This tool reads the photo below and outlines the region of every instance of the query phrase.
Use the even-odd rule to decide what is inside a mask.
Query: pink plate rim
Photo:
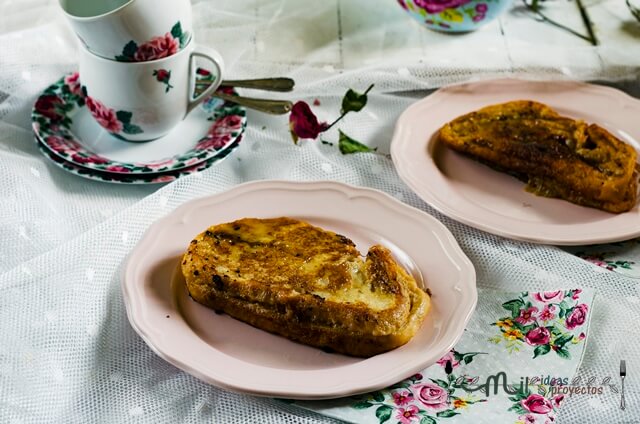
[[[461,336],[476,306],[477,298],[475,269],[448,229],[435,218],[380,191],[330,181],[300,182],[267,180],[241,184],[223,192],[187,202],[151,225],[130,254],[123,269],[121,287],[129,321],[134,329],[154,352],[173,365],[210,384],[233,391],[255,395],[305,400],[336,398],[382,389],[414,374],[433,364],[454,346]],[[405,232],[420,231],[415,238],[400,241],[414,250],[409,255],[423,256],[428,247],[438,259],[440,278],[431,276],[437,271],[429,269],[418,270],[428,274],[428,286],[434,294],[441,293],[439,302],[434,296],[435,318],[423,327],[434,325],[436,334],[422,345],[396,349],[386,353],[335,368],[303,369],[280,369],[240,360],[217,349],[198,336],[181,314],[175,297],[169,305],[162,305],[145,295],[145,284],[155,266],[181,253],[194,235],[184,229],[189,226],[203,229],[216,222],[189,222],[207,220],[218,211],[225,214],[233,213],[234,201],[253,201],[253,196],[280,195],[296,202],[296,212],[307,208],[311,214],[330,214],[301,199],[321,201],[324,192],[325,198],[329,197],[345,203],[356,202],[352,207],[375,207],[379,213],[396,218],[383,223],[387,227],[398,229],[402,227]],[[340,207],[334,204],[332,209],[339,213]],[[263,216],[257,210],[254,216]],[[170,313],[172,319],[164,319]]]
[[[581,114],[597,115],[609,129],[617,129],[630,140],[636,149],[640,150],[640,101],[617,89],[574,81],[541,81],[513,79],[496,79],[457,84],[444,87],[409,106],[401,115],[397,121],[391,144],[391,156],[400,177],[419,197],[440,212],[453,219],[483,231],[515,240],[556,245],[582,245],[620,241],[640,236],[640,208],[637,204],[631,211],[617,215],[591,209],[587,213],[592,214],[591,222],[559,223],[550,218],[541,222],[530,222],[524,219],[524,214],[515,207],[500,214],[488,210],[471,201],[466,197],[467,189],[463,186],[453,184],[439,168],[433,156],[436,143],[433,137],[442,125],[460,115],[487,105],[514,100],[530,99],[545,103],[553,107]],[[554,209],[568,216],[588,209],[561,200],[544,198],[549,210]],[[544,199],[530,194],[530,200]],[[505,182],[513,177],[502,174]],[[486,173],[496,172],[486,167]],[[476,186],[483,185],[481,180]],[[495,191],[502,189],[496,186]]]

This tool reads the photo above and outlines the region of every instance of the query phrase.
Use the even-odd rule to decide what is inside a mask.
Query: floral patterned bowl
[[[476,29],[500,15],[511,3],[511,0],[397,0],[401,7],[407,11],[410,15],[426,26],[431,29],[448,32],[468,32]]]

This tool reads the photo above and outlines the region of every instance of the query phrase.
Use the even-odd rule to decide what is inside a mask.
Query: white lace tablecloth
[[[523,244],[482,233],[441,216],[411,193],[397,176],[389,159],[382,155],[341,155],[336,147],[308,141],[294,147],[289,137],[287,120],[250,112],[247,134],[240,148],[219,166],[166,186],[120,186],[84,180],[48,164],[35,145],[30,127],[30,110],[37,93],[64,73],[76,68],[75,42],[53,0],[1,0],[0,9],[0,292],[0,423],[9,422],[221,422],[322,422],[328,419],[274,402],[225,392],[200,382],[163,361],[150,351],[128,324],[119,287],[119,271],[124,258],[150,223],[189,199],[218,192],[245,181],[270,178],[301,180],[329,179],[381,189],[441,219],[452,231],[477,268],[479,287],[509,291],[567,287],[592,287],[597,294],[589,339],[580,375],[617,378],[619,359],[628,360],[627,411],[619,411],[616,397],[572,397],[560,411],[559,422],[640,422],[640,389],[634,368],[640,361],[640,296],[637,279],[605,270],[554,247]],[[194,1],[197,41],[220,49],[234,78],[289,75],[299,83],[292,99],[319,100],[317,110],[321,119],[333,119],[344,91],[377,84],[364,111],[347,117],[340,126],[352,136],[387,153],[395,119],[411,102],[444,83],[503,75],[537,78],[574,78],[606,81],[639,95],[640,25],[634,22],[622,0],[596,1],[589,5],[602,45],[596,48],[526,16],[517,4],[503,17],[474,33],[452,36],[427,31],[415,23],[391,0],[328,0],[320,3],[306,0]],[[547,0],[549,10],[581,29],[573,2]],[[325,138],[337,140],[333,130]]]

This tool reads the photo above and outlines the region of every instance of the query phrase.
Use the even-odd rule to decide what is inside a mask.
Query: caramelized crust
[[[257,327],[302,343],[350,355],[368,357],[397,347],[409,341],[419,328],[430,307],[430,298],[404,270],[396,263],[387,249],[380,245],[372,246],[364,261],[352,241],[345,237],[290,218],[258,219],[247,218],[233,222],[212,226],[193,240],[183,258],[182,270],[190,296],[200,303]]]
[[[441,128],[438,138],[448,146],[496,169],[513,175],[528,183],[526,189],[538,195],[561,198],[580,205],[592,207],[615,213],[628,211],[636,205],[638,189],[638,176],[637,153],[631,146],[618,139],[601,127],[561,116],[547,106],[533,101],[514,101],[486,107],[455,119]]]

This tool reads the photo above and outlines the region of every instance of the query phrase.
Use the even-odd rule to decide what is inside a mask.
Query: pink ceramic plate
[[[461,156],[435,142],[435,135],[443,124],[461,115],[488,105],[514,100],[529,99],[545,103],[564,115],[599,124],[640,151],[640,101],[612,88],[576,82],[566,82],[507,80],[493,80],[450,86],[442,89],[410,106],[399,118],[391,145],[391,153],[399,175],[422,199],[447,216],[479,229],[502,236],[525,241],[563,245],[582,245],[624,240],[640,235],[640,210],[637,206],[629,212],[616,215],[590,208],[578,206],[562,200],[539,197],[524,191],[524,184],[516,179]]]
[[[155,352],[170,363],[209,383],[231,390],[250,394],[298,399],[316,399],[340,397],[380,389],[403,379],[434,363],[454,345],[461,335],[477,301],[474,268],[449,231],[434,218],[381,192],[330,182],[305,183],[262,181],[240,185],[226,192],[189,202],[151,226],[131,254],[124,272],[122,286],[129,319],[133,327]],[[182,282],[175,273],[180,257],[193,237],[211,225],[247,217],[267,218],[280,216],[295,217],[340,233],[352,239],[364,254],[372,244],[381,243],[391,249],[399,262],[433,293],[433,308],[418,334],[407,344],[395,350],[366,359],[347,357],[298,344],[260,330],[199,305],[190,299]]]

